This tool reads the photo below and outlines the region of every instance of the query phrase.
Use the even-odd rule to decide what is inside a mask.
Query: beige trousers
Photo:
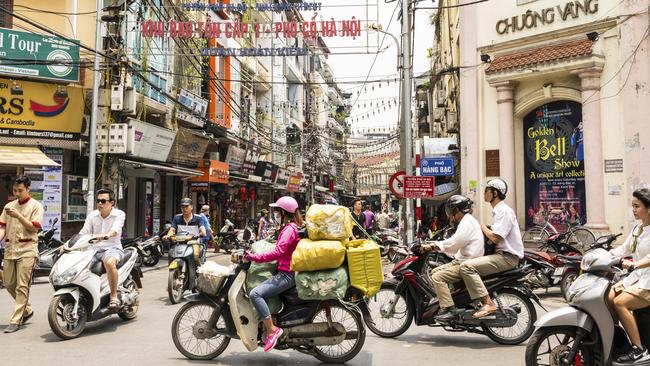
[[[520,260],[517,256],[508,252],[500,251],[491,255],[479,257],[463,262],[460,267],[460,274],[465,283],[472,300],[483,298],[489,294],[480,276],[486,276],[497,273],[506,271],[517,267]]]
[[[453,261],[438,267],[432,271],[431,279],[439,301],[441,308],[448,308],[454,306],[454,302],[450,290],[449,285],[459,281],[462,279],[460,272],[461,262],[457,260],[453,260]]]
[[[6,288],[10,295],[14,298],[15,302],[14,310],[10,320],[10,324],[21,324],[23,317],[32,313],[34,311],[28,301],[29,297],[33,270],[37,258],[22,258],[18,259],[4,259],[4,281]]]

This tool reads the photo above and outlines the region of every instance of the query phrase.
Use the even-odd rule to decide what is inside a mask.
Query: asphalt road
[[[89,323],[84,333],[77,339],[62,342],[51,332],[47,320],[47,309],[53,291],[47,282],[40,281],[32,287],[31,300],[36,312],[34,317],[15,334],[0,334],[0,357],[4,365],[188,365],[194,364],[268,366],[295,365],[316,365],[321,363],[313,357],[292,351],[272,351],[266,355],[261,349],[250,354],[238,340],[232,340],[227,350],[217,359],[206,362],[196,362],[185,359],[176,349],[172,341],[170,328],[173,317],[181,305],[172,305],[168,303],[166,291],[167,271],[163,268],[145,273],[139,316],[134,321],[126,322],[114,315],[96,322]],[[517,346],[500,346],[481,335],[462,333],[450,333],[438,328],[412,326],[405,334],[395,339],[381,339],[368,331],[364,350],[347,365],[418,365],[482,365],[519,366],[523,364],[525,344]],[[13,300],[4,290],[0,290],[0,330],[7,325]],[[543,304],[548,308],[556,308],[564,305],[555,294],[543,296]],[[220,256],[211,259],[224,264],[229,259],[225,256]],[[543,315],[543,310],[539,309],[538,316]]]

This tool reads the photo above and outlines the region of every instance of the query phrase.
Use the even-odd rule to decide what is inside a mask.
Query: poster
[[[62,188],[62,178],[63,150],[51,148],[43,151],[49,158],[61,165],[57,167],[46,167],[38,168],[26,167],[24,172],[31,180],[30,194],[32,198],[37,200],[44,206],[44,215],[42,225],[44,231],[50,230],[54,226],[56,229],[55,238],[60,240],[61,234]]]
[[[586,219],[586,203],[582,121],[581,104],[570,101],[557,101],[539,107],[524,118],[524,139],[526,187],[526,226],[530,227],[537,224],[543,224],[547,218],[558,230],[563,231],[569,221],[584,223]]]

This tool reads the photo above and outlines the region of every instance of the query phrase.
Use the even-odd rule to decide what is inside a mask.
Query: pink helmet
[[[284,196],[280,198],[276,201],[276,202],[269,205],[271,207],[277,207],[282,209],[290,213],[295,213],[299,206],[297,202],[293,197],[288,196]]]

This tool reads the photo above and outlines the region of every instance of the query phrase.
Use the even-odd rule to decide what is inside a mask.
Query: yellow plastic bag
[[[349,245],[347,251],[347,257],[350,282],[351,286],[356,288],[362,291],[367,298],[375,295],[379,291],[384,279],[381,262],[380,247],[375,243],[368,240],[363,240],[363,243],[353,247]],[[358,241],[353,241],[349,243],[357,244]]]
[[[346,207],[334,205],[311,205],[306,214],[306,224],[310,240],[347,240],[352,234],[352,218],[349,209]]]
[[[339,241],[314,241],[307,239],[301,239],[292,255],[291,266],[291,270],[296,272],[311,271],[317,271],[336,268],[341,266],[345,259],[346,251],[344,246]]]

